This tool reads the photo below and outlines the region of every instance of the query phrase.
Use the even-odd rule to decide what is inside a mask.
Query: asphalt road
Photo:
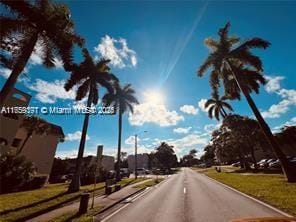
[[[133,202],[123,206],[123,207],[107,217],[102,221],[115,222],[221,222],[244,217],[282,216],[275,211],[221,185],[202,175],[197,173],[190,169],[184,168],[181,172],[168,178],[169,179],[157,187],[152,189],[141,197],[137,198]]]

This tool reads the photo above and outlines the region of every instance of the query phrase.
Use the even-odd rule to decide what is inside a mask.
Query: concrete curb
[[[286,217],[290,217],[293,218],[295,217],[279,209],[264,202],[253,197],[238,190],[225,184],[210,177],[204,174],[200,173],[202,175],[219,184],[235,192],[240,194],[241,195],[250,199],[268,208]]]

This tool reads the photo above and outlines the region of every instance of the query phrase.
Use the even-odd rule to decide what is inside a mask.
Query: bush
[[[24,190],[29,190],[38,189],[44,186],[47,181],[47,179],[48,177],[44,175],[37,175],[39,176],[34,176],[33,179],[26,184],[21,188]]]
[[[0,174],[0,193],[4,193],[22,190],[26,185],[32,181],[34,176],[36,173],[36,168],[33,164],[33,163],[29,161],[23,156],[15,155],[9,152],[6,153],[1,155],[0,160],[0,170],[1,168]]]
[[[85,185],[93,184],[94,183],[94,179],[95,165],[91,165],[90,167],[85,168],[83,173],[81,175],[80,181],[82,186]],[[97,182],[101,182],[105,181],[108,177],[108,172],[102,167],[101,166],[97,172],[96,181]]]

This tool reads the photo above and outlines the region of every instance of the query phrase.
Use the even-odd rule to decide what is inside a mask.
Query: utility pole
[[[103,149],[103,145],[98,145],[97,149],[97,153],[95,167],[96,165],[94,175],[94,187],[92,199],[92,203],[91,208],[93,209],[94,207],[95,190],[96,188],[96,180],[97,170],[98,166],[100,169],[101,164]]]
[[[135,178],[136,180],[138,175],[137,170],[137,134],[135,134]]]

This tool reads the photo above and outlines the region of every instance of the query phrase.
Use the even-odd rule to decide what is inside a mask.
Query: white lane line
[[[132,199],[129,203],[127,203],[112,213],[101,220],[101,222],[105,222],[107,221],[116,214],[128,206],[133,202],[135,201],[144,195],[148,192],[150,187],[147,187],[144,191],[138,194],[133,198]]]
[[[183,190],[184,194],[186,194],[186,188],[185,186]]]

